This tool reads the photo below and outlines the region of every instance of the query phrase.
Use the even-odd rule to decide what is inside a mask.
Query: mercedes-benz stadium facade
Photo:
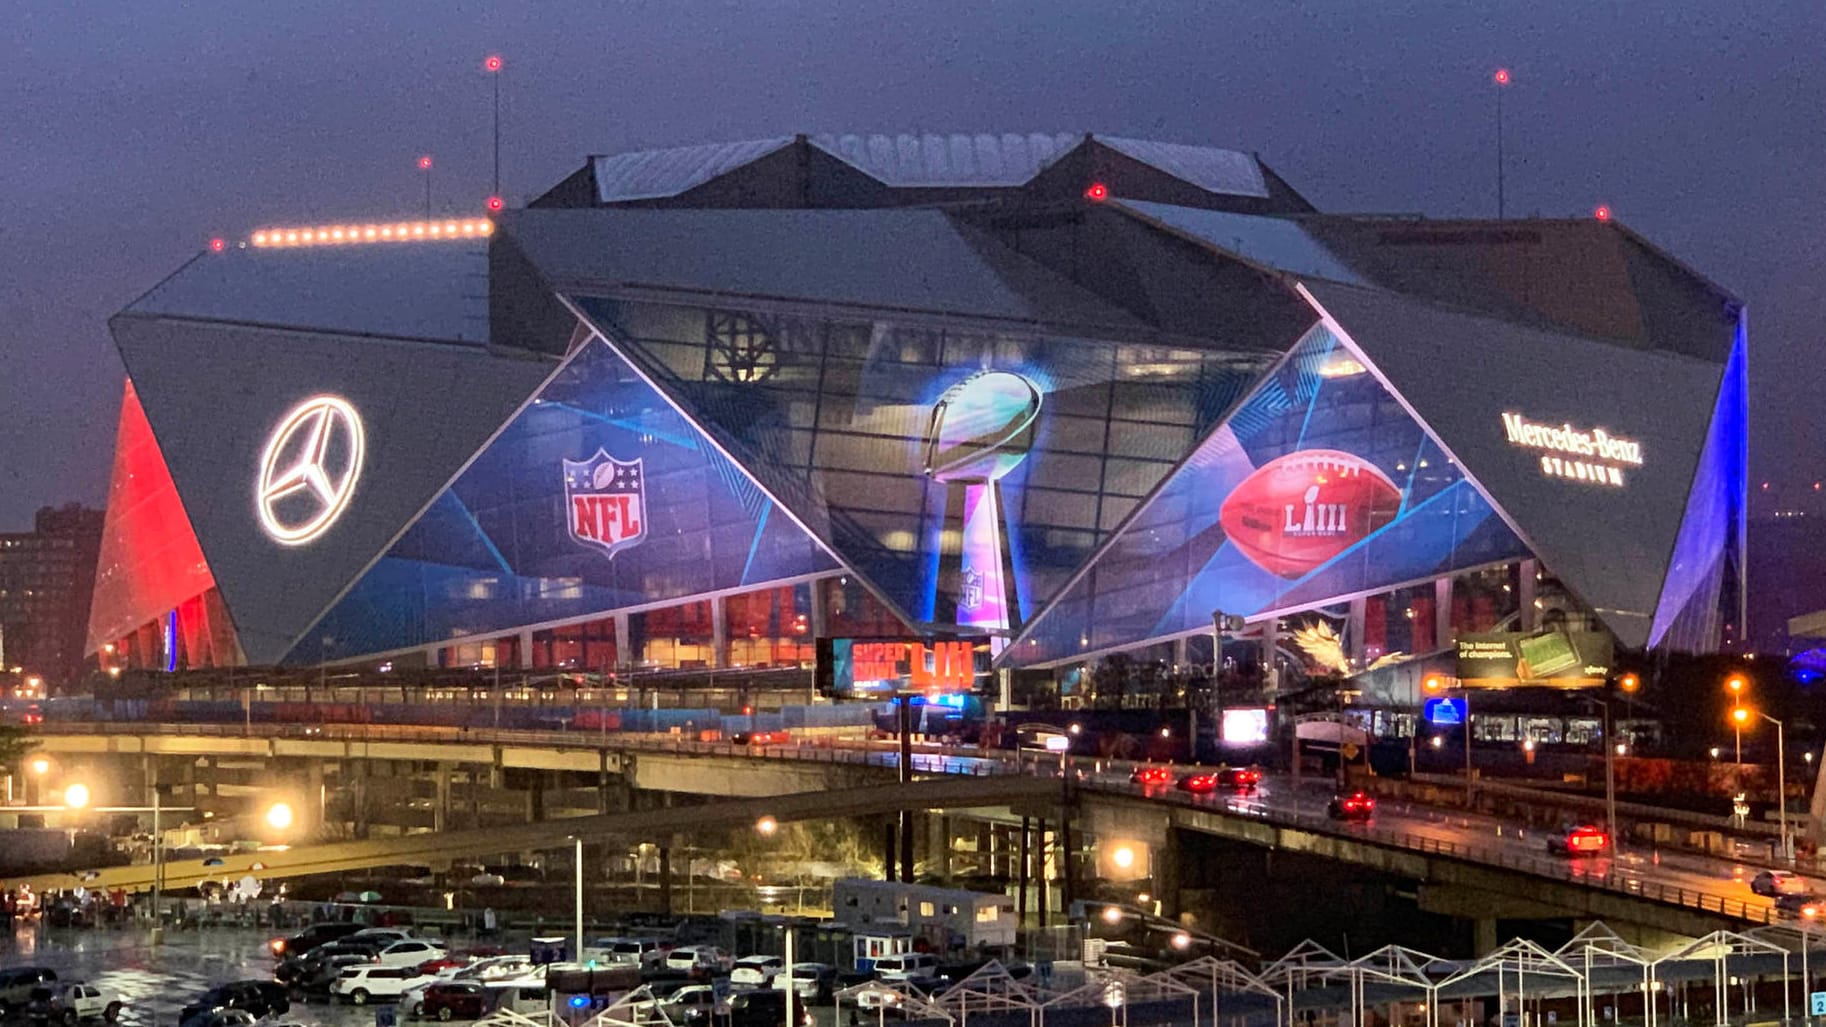
[[[364,664],[611,670],[811,665],[819,638],[988,639],[998,668],[1077,668],[1114,652],[1209,660],[1214,615],[1308,670],[1345,670],[1444,651],[1468,637],[1600,636],[1627,649],[1715,650],[1741,631],[1745,474],[1745,322],[1740,302],[1614,220],[1469,221],[1322,214],[1253,155],[1099,135],[791,137],[597,157],[525,208],[483,219],[274,228],[196,257],[110,322],[128,372],[88,646],[124,668]],[[1541,681],[1580,655],[1550,640],[1519,652]]]

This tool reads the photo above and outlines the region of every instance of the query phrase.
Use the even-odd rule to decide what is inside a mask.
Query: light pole
[[[584,862],[583,839],[579,836],[573,835],[574,847],[574,927],[575,935],[573,961],[583,963],[584,930]]]
[[[1732,674],[1726,679],[1725,688],[1729,692],[1734,707],[1741,706],[1742,696],[1748,682],[1742,674]],[[1748,718],[1739,719],[1733,715],[1735,738],[1735,763],[1741,765],[1742,761],[1741,742],[1741,732],[1743,724]]]
[[[1731,716],[1740,733],[1743,724],[1747,723],[1753,715],[1761,718],[1776,726],[1777,731],[1778,761],[1776,791],[1782,855],[1783,859],[1789,860],[1793,858],[1786,807],[1785,782],[1785,726],[1782,721],[1758,710],[1754,710],[1739,705],[1732,710]]]
[[[1471,805],[1473,789],[1473,777],[1471,712],[1469,706],[1469,690],[1461,688],[1459,699],[1462,709],[1463,729],[1465,756],[1465,787],[1467,808]],[[1424,690],[1430,693],[1441,693],[1447,689],[1446,679],[1439,675],[1431,674],[1423,679]]]

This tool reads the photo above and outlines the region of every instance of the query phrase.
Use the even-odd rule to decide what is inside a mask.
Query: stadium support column
[[[614,615],[616,666],[631,666],[638,662],[630,650],[630,630],[629,615],[625,613],[618,613]]]
[[[1445,576],[1435,581],[1435,649],[1445,649],[1453,643],[1452,621],[1452,607],[1454,599],[1454,579],[1450,576]]]
[[[533,632],[530,628],[519,632],[517,648],[517,661],[519,669],[525,670],[533,667],[532,651],[533,641]]]
[[[455,772],[454,762],[440,761],[434,765],[434,787],[433,830],[441,832],[450,829],[451,795],[452,778]]]
[[[710,599],[712,626],[712,666],[720,668],[730,666],[725,596],[717,595]]]
[[[1519,580],[1517,592],[1519,600],[1519,626],[1521,631],[1530,632],[1535,629],[1537,622],[1535,603],[1537,592],[1537,575],[1539,571],[1538,560],[1526,559],[1519,563]]]
[[[1347,655],[1354,661],[1362,661],[1365,654],[1365,635],[1367,601],[1365,597],[1359,596],[1350,600],[1347,618],[1346,635]]]

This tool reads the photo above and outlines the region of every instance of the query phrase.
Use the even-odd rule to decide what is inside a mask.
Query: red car
[[[1210,772],[1193,772],[1182,776],[1177,783],[1177,789],[1197,795],[1206,795],[1214,793],[1218,786],[1218,775]]]
[[[418,965],[419,972],[428,976],[435,975],[442,970],[460,968],[469,964],[470,960],[467,956],[459,956],[445,955],[424,962]]]
[[[1335,796],[1328,805],[1328,815],[1333,819],[1349,821],[1367,821],[1372,817],[1376,804],[1374,798],[1360,790],[1349,795]]]
[[[1603,830],[1593,825],[1585,824],[1565,826],[1546,839],[1548,852],[1568,856],[1596,856],[1605,854],[1609,848],[1610,842]]]
[[[1262,776],[1261,771],[1251,768],[1232,768],[1226,767],[1219,770],[1217,774],[1218,785],[1228,790],[1241,791],[1254,791],[1261,782]]]
[[[1172,773],[1168,767],[1143,767],[1137,769],[1131,774],[1130,782],[1148,787],[1163,787],[1172,783]]]
[[[479,984],[467,982],[450,982],[431,985],[426,991],[420,1012],[423,1017],[446,1021],[455,1019],[478,1020],[488,1013],[489,999],[486,988]]]

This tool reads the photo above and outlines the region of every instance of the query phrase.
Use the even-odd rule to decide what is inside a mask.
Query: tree
[[[37,742],[31,736],[30,732],[21,726],[0,724],[0,767],[18,767],[23,759],[37,746]]]

